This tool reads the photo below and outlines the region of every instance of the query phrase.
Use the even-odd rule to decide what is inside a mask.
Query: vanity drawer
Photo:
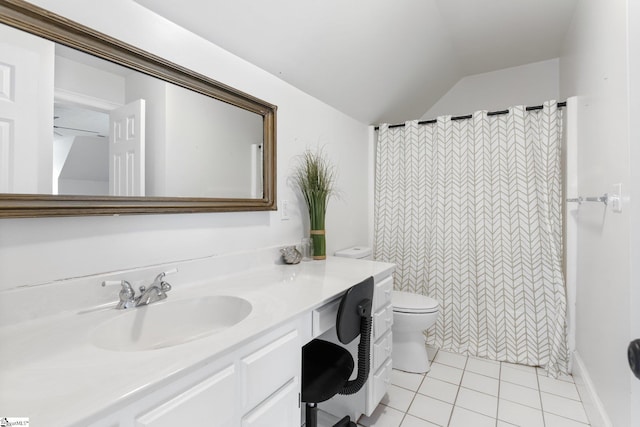
[[[389,359],[375,374],[372,379],[370,392],[369,394],[370,398],[367,403],[366,413],[367,417],[371,415],[382,399],[386,392],[391,381],[392,371],[392,360]]]
[[[312,311],[312,333],[314,338],[319,336],[331,328],[335,327],[337,315],[342,296],[341,296],[333,300]]]
[[[372,368],[374,372],[391,356],[392,352],[392,332],[387,330],[387,333],[375,343],[373,347]]]
[[[235,390],[236,380],[234,366],[232,365],[214,375],[208,377],[190,388],[172,396],[169,400],[136,417],[134,425],[138,427],[161,427],[179,425],[197,425],[206,420],[216,420],[217,426],[233,426]]]
[[[292,379],[300,375],[301,344],[298,331],[294,330],[240,360],[240,365],[243,393],[242,407],[246,410],[255,406]]]
[[[393,308],[390,304],[385,307],[374,314],[373,319],[373,333],[374,341],[376,341],[380,338],[391,328],[393,321]]]
[[[387,304],[391,303],[392,294],[393,286],[393,277],[389,276],[381,281],[375,285],[374,297],[373,308],[374,313]]]
[[[300,386],[297,379],[293,379],[242,418],[241,427],[261,427],[284,426],[295,427],[300,425],[300,410],[298,406],[298,402]]]

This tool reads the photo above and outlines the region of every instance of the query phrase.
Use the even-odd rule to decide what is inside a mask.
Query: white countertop
[[[252,303],[252,310],[248,317],[224,331],[193,341],[171,347],[145,351],[112,351],[99,348],[91,343],[91,333],[100,323],[130,311],[111,308],[92,310],[84,308],[39,318],[0,328],[0,416],[29,417],[32,425],[51,426],[74,424],[104,409],[118,408],[171,381],[184,372],[231,351],[255,337],[328,301],[369,276],[380,277],[393,271],[393,264],[342,258],[328,257],[326,261],[313,261],[292,265],[268,265],[220,278],[194,281],[169,292],[166,300],[154,304],[161,304],[180,299],[214,295],[230,295],[242,297]]]

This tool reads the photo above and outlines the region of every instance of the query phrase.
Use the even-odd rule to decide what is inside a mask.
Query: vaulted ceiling
[[[238,0],[134,0],[142,5],[288,82],[309,94],[364,123],[397,122],[419,118],[462,77],[557,57],[561,54],[561,45],[577,0]]]

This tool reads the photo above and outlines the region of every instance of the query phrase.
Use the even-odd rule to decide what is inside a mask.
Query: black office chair
[[[343,295],[338,311],[336,322],[336,330],[339,341],[344,344],[348,344],[360,334],[360,340],[358,346],[358,368],[357,377],[353,380],[349,380],[354,368],[354,361],[349,351],[343,347],[327,341],[315,339],[304,346],[302,350],[302,393],[301,400],[306,403],[306,427],[317,427],[317,404],[329,399],[337,394],[349,395],[358,392],[365,383],[369,374],[370,364],[370,344],[372,320],[371,316],[373,293],[373,278],[371,277],[352,287]],[[356,427],[347,415],[333,427]]]

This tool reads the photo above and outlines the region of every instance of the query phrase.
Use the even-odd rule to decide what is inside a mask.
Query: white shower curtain
[[[436,124],[419,125],[416,121],[406,122],[405,127],[380,126],[376,151],[375,206],[375,259],[396,263],[395,288],[429,295],[440,303],[440,314],[436,325],[427,332],[427,342],[442,349],[497,360],[545,367],[553,376],[567,370],[566,319],[566,296],[562,270],[562,213],[561,166],[562,111],[550,100],[539,110],[527,111],[522,106],[511,108],[508,114],[487,116],[486,111],[476,112],[471,119],[452,121],[450,116],[439,117]]]

